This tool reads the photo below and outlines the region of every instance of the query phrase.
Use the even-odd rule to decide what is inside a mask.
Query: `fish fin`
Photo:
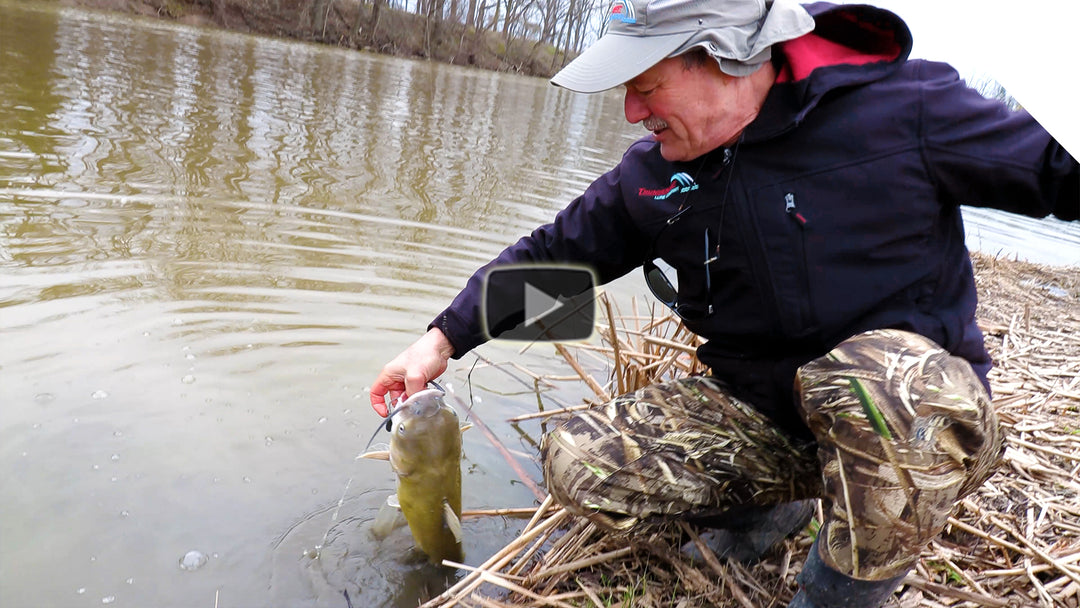
[[[388,450],[377,450],[363,453],[357,456],[357,459],[361,459],[390,460],[390,455]]]
[[[467,423],[463,425],[461,425],[460,429],[462,433],[474,427],[472,423]]]
[[[457,543],[461,543],[463,534],[460,520],[448,502],[444,499],[443,503],[444,519],[447,526],[453,535]]]

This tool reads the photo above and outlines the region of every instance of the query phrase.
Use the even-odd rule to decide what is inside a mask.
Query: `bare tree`
[[[969,85],[985,97],[991,99],[995,99],[1001,102],[1011,110],[1017,110],[1022,108],[1020,102],[1008,92],[1002,84],[995,79],[985,75],[967,79]]]
[[[333,0],[313,0],[312,7],[313,19],[312,36],[320,40],[325,37],[327,20],[329,12],[332,8]]]

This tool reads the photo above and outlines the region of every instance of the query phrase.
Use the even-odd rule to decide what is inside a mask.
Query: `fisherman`
[[[707,342],[697,352],[711,374],[651,386],[575,416],[546,437],[541,453],[548,490],[564,506],[613,529],[634,530],[675,516],[714,528],[713,546],[724,555],[748,559],[805,525],[813,499],[822,498],[824,517],[790,607],[878,607],[889,598],[958,503],[993,473],[1004,443],[990,400],[987,373],[992,365],[975,318],[976,290],[961,218],[961,203],[1072,221],[1080,215],[1080,170],[1076,161],[1024,111],[1011,111],[969,89],[948,64],[908,59],[912,41],[908,27],[891,12],[864,5],[797,4],[790,0],[615,0],[605,35],[551,79],[556,85],[587,94],[623,86],[625,117],[651,132],[630,146],[619,163],[553,218],[479,270],[424,336],[386,365],[371,386],[372,407],[385,416],[385,397],[415,392],[482,341],[480,283],[491,266],[535,260],[589,264],[604,283],[642,266],[651,291]],[[657,258],[675,268],[678,288],[669,280]]]

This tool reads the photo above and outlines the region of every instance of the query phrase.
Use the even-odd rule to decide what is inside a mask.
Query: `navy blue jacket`
[[[1068,221],[1080,215],[1080,171],[1075,160],[1024,111],[1014,112],[968,88],[947,64],[907,59],[912,42],[908,28],[892,13],[869,6],[808,5],[817,22],[815,32],[780,46],[774,58],[780,74],[756,119],[745,130],[737,146],[688,162],[665,162],[651,136],[632,144],[616,167],[602,176],[554,218],[501,253],[491,264],[533,261],[570,261],[592,265],[602,283],[618,278],[658,254],[678,270],[681,301],[705,303],[704,231],[719,239],[719,258],[711,266],[713,315],[686,325],[709,341],[698,350],[699,358],[754,405],[788,427],[798,428],[792,390],[795,369],[855,334],[880,327],[916,331],[971,362],[984,381],[991,362],[975,319],[976,292],[959,205],[987,206],[1037,217],[1053,214]],[[480,287],[485,265],[432,325],[442,329],[460,357],[484,340],[480,320]],[[673,225],[665,223],[682,205],[691,207]]]

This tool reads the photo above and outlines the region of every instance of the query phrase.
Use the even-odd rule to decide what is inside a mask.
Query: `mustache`
[[[642,126],[648,130],[653,132],[667,128],[668,126],[666,121],[657,117],[650,117],[642,120]]]

